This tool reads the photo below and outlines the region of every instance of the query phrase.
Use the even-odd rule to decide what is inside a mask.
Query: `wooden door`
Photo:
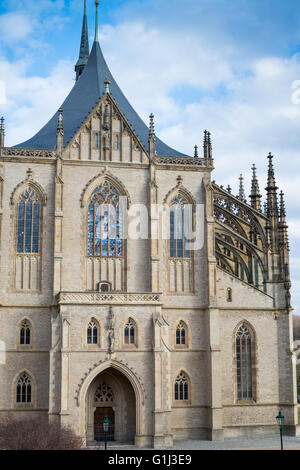
[[[97,441],[105,441],[105,435],[103,429],[103,422],[106,415],[109,421],[109,428],[107,436],[107,441],[114,441],[115,414],[113,408],[104,408],[100,407],[96,409],[94,415],[94,439]]]

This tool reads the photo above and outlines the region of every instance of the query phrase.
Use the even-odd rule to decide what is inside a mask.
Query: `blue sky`
[[[293,303],[296,313],[300,314],[300,199],[298,195],[300,184],[299,164],[300,152],[300,99],[296,93],[300,83],[300,34],[300,1],[294,0],[100,0],[100,39],[102,48],[111,70],[125,94],[147,123],[150,112],[155,112],[158,135],[170,145],[190,155],[196,142],[201,148],[203,131],[206,127],[212,132],[216,170],[213,177],[219,184],[231,185],[237,194],[239,173],[245,174],[246,193],[250,193],[250,168],[253,163],[257,164],[261,190],[266,186],[267,153],[273,152],[278,185],[286,194],[291,243],[293,291]],[[32,136],[51,116],[61,103],[74,83],[74,67],[78,54],[82,20],[83,0],[5,0],[0,0],[0,79],[6,83],[6,101],[0,104],[0,113],[6,116],[6,145],[14,145]],[[87,0],[89,33],[92,42],[94,31],[94,0]]]

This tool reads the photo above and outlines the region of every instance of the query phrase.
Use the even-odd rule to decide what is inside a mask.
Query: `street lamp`
[[[280,429],[281,448],[282,451],[283,449],[283,429],[284,417],[281,412],[280,410],[279,413],[277,417],[276,417],[278,425]]]
[[[109,421],[107,416],[106,415],[103,421],[103,429],[105,437],[105,450],[107,450],[107,436],[109,428]]]

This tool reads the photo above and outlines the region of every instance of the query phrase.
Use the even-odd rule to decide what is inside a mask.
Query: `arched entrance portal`
[[[133,443],[136,432],[136,400],[134,391],[132,386],[128,379],[119,371],[112,367],[105,370],[95,377],[89,387],[86,397],[87,437],[88,441],[104,441],[103,422],[106,415],[110,423],[108,437],[110,441]]]

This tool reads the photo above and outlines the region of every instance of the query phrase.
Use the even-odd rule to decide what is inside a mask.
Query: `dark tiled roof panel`
[[[146,149],[148,148],[148,135],[149,131],[147,126],[135,111],[122,92],[113,77],[107,65],[98,42],[94,42],[88,62],[83,73],[76,83],[61,107],[64,113],[63,119],[64,123],[64,141],[65,145],[69,142],[98,101],[104,92],[105,88],[104,82],[107,77],[111,82],[110,89],[111,94]],[[33,137],[25,142],[15,146],[21,148],[50,149],[55,149],[56,145],[56,136],[58,116],[58,111],[49,122]],[[187,156],[171,148],[157,138],[156,143],[156,150],[158,155],[165,156]]]

